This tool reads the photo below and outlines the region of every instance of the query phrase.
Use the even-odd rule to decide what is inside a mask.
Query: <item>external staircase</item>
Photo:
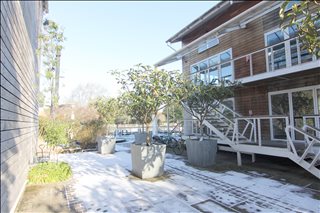
[[[315,176],[320,179],[320,129],[305,125],[302,129],[288,124],[290,119],[286,116],[269,116],[247,117],[242,116],[225,105],[221,104],[217,109],[211,111],[206,117],[204,124],[207,129],[206,133],[211,137],[215,138],[223,145],[221,149],[236,151],[237,155],[238,165],[241,165],[241,153],[251,154],[253,162],[255,159],[255,154],[259,154],[273,156],[288,158],[296,163]],[[271,120],[283,120],[285,127],[286,138],[280,141],[273,141],[270,139],[263,138],[264,126],[271,125]],[[293,140],[293,134],[300,134],[304,140]],[[191,109],[195,115],[197,115],[196,110]]]

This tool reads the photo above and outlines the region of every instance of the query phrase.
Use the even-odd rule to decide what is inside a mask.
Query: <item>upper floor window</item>
[[[306,49],[302,48],[302,44],[298,37],[297,29],[298,28],[294,25],[284,29],[286,30],[277,29],[267,33],[265,33],[265,44],[268,48],[266,50],[266,54],[268,71],[272,71],[293,66],[311,61],[316,60],[316,57],[309,53]],[[316,27],[319,27],[316,22]]]
[[[295,4],[300,5],[301,1],[292,1],[288,2],[288,4],[286,6],[285,11],[291,10],[293,5]]]
[[[198,53],[204,52],[206,50],[219,44],[219,39],[214,37],[214,38],[209,39],[203,43],[199,45],[198,49]]]
[[[219,83],[219,81],[228,81],[226,80],[232,81],[233,79],[233,65],[231,61],[232,59],[232,52],[230,48],[229,50],[219,53],[206,59],[191,66],[191,79],[193,79],[195,83],[199,80],[203,81],[205,83]]]

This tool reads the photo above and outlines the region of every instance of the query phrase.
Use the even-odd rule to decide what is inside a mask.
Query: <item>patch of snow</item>
[[[184,160],[178,159],[169,154],[166,155],[165,174],[162,178],[151,180],[141,180],[131,175],[131,163],[130,146],[132,141],[129,142],[121,143],[116,144],[116,153],[108,155],[102,155],[95,152],[67,154],[60,155],[59,159],[67,162],[71,165],[73,172],[75,181],[74,186],[76,196],[82,201],[89,212],[188,212],[202,211],[227,212],[228,208],[239,211],[255,212],[259,211],[278,212],[290,211],[315,212],[319,212],[319,200],[313,199],[311,190],[283,182],[276,181],[265,177],[256,172],[248,173],[243,173],[231,171],[218,173],[202,170],[186,165]]]

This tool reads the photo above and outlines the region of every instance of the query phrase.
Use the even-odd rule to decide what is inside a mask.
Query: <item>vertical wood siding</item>
[[[42,17],[42,5],[41,1],[1,1],[1,130],[1,212],[9,212],[13,210],[25,183],[30,163],[32,163],[37,140],[38,122],[38,104],[37,100],[38,82],[38,58],[35,52],[38,45],[38,38]]]

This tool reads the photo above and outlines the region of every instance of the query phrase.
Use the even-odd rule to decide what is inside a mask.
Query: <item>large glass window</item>
[[[284,43],[278,44],[280,45],[275,45],[275,44],[279,43],[284,41],[284,35],[282,31],[280,30],[275,32],[268,34],[267,37],[267,46],[269,46],[274,45],[276,46],[271,46],[273,47],[268,48],[268,58],[269,70],[275,70],[283,68],[287,67],[286,66],[286,60],[285,49],[285,45]]]
[[[232,59],[232,55],[231,50],[228,50],[213,56],[197,64],[191,66],[191,74],[195,73],[199,73],[199,76],[194,75],[190,76],[194,79],[196,77],[197,77],[206,83],[220,83],[218,82],[222,80],[225,81],[227,80],[232,81],[233,79],[233,68],[232,63],[230,60]]]
[[[299,40],[296,26],[291,26],[283,30],[279,29],[265,34],[265,44],[268,48],[266,49],[267,59],[268,71],[273,71],[308,62],[315,60],[316,57],[309,53],[307,49],[303,48],[302,42]],[[320,20],[319,23],[320,26]]]

